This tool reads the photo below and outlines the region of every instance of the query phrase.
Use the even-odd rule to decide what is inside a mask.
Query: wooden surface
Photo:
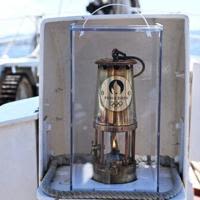
[[[200,162],[197,162],[193,161],[191,162],[190,163],[190,178],[193,188],[194,194],[196,197],[200,197]]]

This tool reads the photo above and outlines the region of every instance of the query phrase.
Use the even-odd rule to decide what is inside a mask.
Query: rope
[[[173,198],[179,194],[183,187],[182,182],[177,172],[174,160],[167,156],[163,157],[161,157],[161,165],[168,167],[170,167],[171,175],[173,182],[173,188],[166,192],[157,193],[159,192],[148,192],[144,191],[138,192],[128,192],[106,191],[72,191],[61,191],[54,189],[52,189],[50,185],[53,178],[55,176],[56,170],[59,166],[68,165],[70,164],[69,160],[65,155],[61,155],[53,158],[50,164],[50,166],[40,185],[41,190],[47,195],[51,197],[53,197],[57,199],[88,199],[95,200],[93,199],[110,200],[117,200],[121,199],[132,200],[168,200]]]

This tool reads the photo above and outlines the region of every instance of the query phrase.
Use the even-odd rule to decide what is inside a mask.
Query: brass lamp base
[[[108,167],[107,165],[98,164],[94,164],[94,172],[93,179],[99,182],[105,183],[108,184],[119,184],[131,182],[136,180],[136,165],[135,163],[131,163],[131,164],[124,165],[120,165],[116,164],[117,165],[112,165],[112,167]]]

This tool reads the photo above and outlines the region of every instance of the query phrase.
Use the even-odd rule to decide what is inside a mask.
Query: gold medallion
[[[111,110],[112,111],[122,111],[126,109],[130,104],[132,97],[132,91],[131,86],[128,80],[121,76],[111,76],[103,81],[103,82],[100,89],[100,96],[102,105],[107,109]]]

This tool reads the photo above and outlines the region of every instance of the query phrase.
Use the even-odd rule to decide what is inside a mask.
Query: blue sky
[[[10,34],[33,32],[35,29],[34,18],[30,16],[43,14],[47,16],[55,16],[59,14],[67,16],[68,15],[83,15],[87,14],[84,7],[88,4],[88,0],[15,0],[17,1],[11,0],[1,0],[0,15],[0,37],[5,35]],[[167,12],[184,13],[190,15],[190,25],[191,29],[196,29],[200,30],[200,0],[166,0],[140,0],[141,7],[143,12],[147,13],[152,12]],[[26,16],[26,18],[23,17]]]

